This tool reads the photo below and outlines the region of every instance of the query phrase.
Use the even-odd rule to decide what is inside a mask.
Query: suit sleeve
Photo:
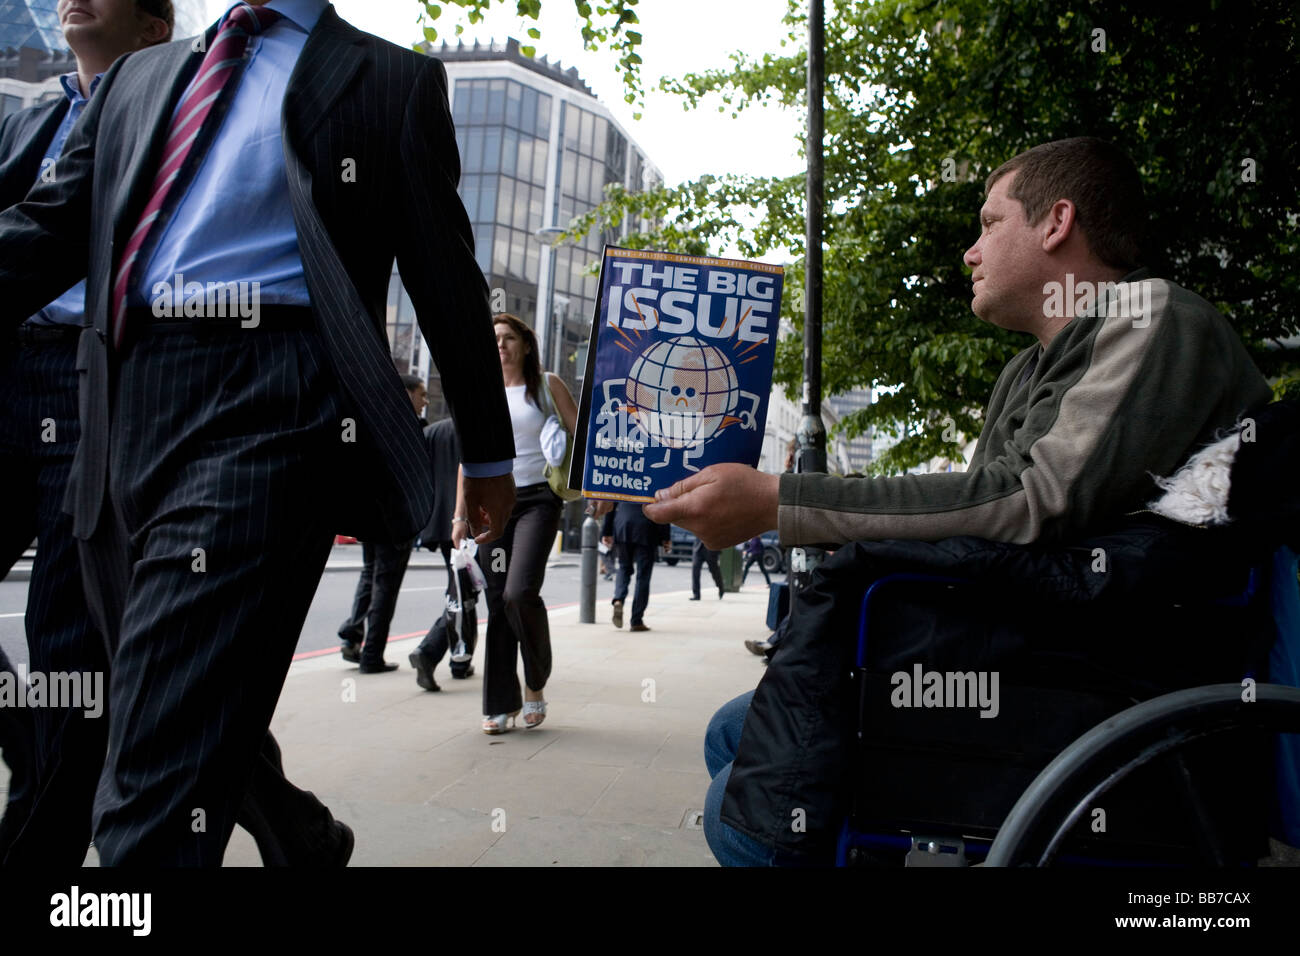
[[[87,275],[89,251],[95,145],[102,105],[125,58],[121,58],[108,71],[73,129],[54,168],[52,181],[39,180],[23,201],[0,213],[0,324],[7,327],[20,324]]]
[[[612,537],[614,533],[614,511],[612,510],[604,516],[602,528],[602,537]]]
[[[412,301],[422,333],[429,344],[456,429],[464,463],[494,463],[515,458],[513,432],[491,322],[486,284],[475,259],[470,223],[457,193],[459,162],[448,103],[445,69],[437,59],[426,58],[407,105],[401,140],[401,234],[397,256],[399,272]]]

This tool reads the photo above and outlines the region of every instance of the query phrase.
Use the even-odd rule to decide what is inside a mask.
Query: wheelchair
[[[854,677],[858,704],[849,806],[836,851],[840,866],[1188,866],[1252,866],[1269,856],[1269,839],[1300,833],[1300,735],[1300,701],[1300,667],[1300,598],[1294,554],[1284,547],[1214,593],[1183,602],[1101,608],[1039,604],[987,582],[914,573],[885,575],[862,595]],[[975,694],[971,667],[1000,661],[996,701],[944,699],[944,674],[958,674],[947,686]],[[930,708],[911,685],[922,676],[940,702]],[[907,647],[880,654],[902,632]],[[930,670],[905,670],[909,655]]]

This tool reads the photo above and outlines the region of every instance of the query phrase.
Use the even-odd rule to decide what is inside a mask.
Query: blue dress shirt
[[[27,320],[27,324],[44,326],[61,325],[79,326],[83,324],[85,297],[85,281],[82,280]],[[60,77],[60,82],[69,102],[68,110],[57,129],[41,163],[41,174],[57,160],[71,130],[80,116],[88,100],[81,91],[77,72],[73,72]],[[90,91],[92,95],[97,87],[102,73],[92,79]]]
[[[248,42],[244,73],[220,127],[160,235],[146,265],[135,271],[128,304],[147,307],[156,282],[173,286],[179,273],[185,282],[260,282],[260,303],[302,306],[310,304],[291,206],[281,138],[281,108],[291,74],[309,34],[327,5],[327,0],[274,0],[266,5],[282,17]]]

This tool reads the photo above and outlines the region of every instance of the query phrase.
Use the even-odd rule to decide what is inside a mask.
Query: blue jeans
[[[706,841],[720,864],[724,866],[776,866],[776,850],[760,843],[721,821],[720,816],[723,797],[747,712],[753,695],[751,691],[730,701],[718,710],[709,723],[704,744],[706,766],[712,779],[705,800],[703,824]]]

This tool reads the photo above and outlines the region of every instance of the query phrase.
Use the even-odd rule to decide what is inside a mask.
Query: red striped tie
[[[113,292],[113,346],[120,349],[124,337],[126,321],[126,301],[132,270],[171,189],[206,121],[231,77],[237,74],[251,35],[259,34],[281,15],[265,6],[254,7],[241,2],[231,10],[200,65],[198,73],[174,115],[162,156],[162,161],[152,185],[150,199],[126,247],[117,272]]]

